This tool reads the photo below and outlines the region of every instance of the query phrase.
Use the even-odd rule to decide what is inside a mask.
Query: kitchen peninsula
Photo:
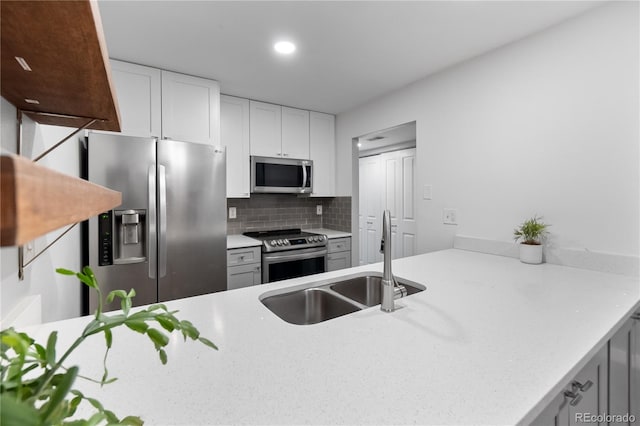
[[[640,305],[639,279],[549,264],[528,265],[511,258],[452,249],[401,259],[392,262],[396,276],[425,285],[427,290],[396,301],[398,309],[389,315],[374,307],[313,325],[298,326],[284,322],[260,303],[260,296],[268,291],[321,282],[365,271],[381,271],[381,263],[169,302],[168,306],[195,325],[220,348],[217,352],[174,336],[167,349],[169,364],[162,366],[151,343],[125,328],[116,330],[108,362],[109,373],[120,380],[103,387],[78,380],[83,393],[97,398],[118,415],[139,415],[149,424],[530,424]],[[79,349],[70,363],[79,364],[81,374],[100,378],[104,340],[97,338]],[[59,330],[59,348],[66,346],[88,323],[87,317],[36,326],[30,330],[42,342],[51,330]]]

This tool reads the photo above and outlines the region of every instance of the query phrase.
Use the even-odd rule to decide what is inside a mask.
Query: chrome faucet
[[[398,298],[406,296],[407,292],[405,287],[398,284],[392,273],[391,234],[391,219],[389,210],[384,210],[383,214],[382,229],[382,237],[380,251],[384,256],[384,261],[382,283],[382,295],[381,310],[387,312],[391,312],[395,310],[395,305],[394,300]]]

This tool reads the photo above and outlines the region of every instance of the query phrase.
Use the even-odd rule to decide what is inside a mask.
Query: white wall
[[[63,237],[50,249],[35,260],[25,271],[25,280],[18,281],[18,262],[17,247],[5,247],[0,249],[1,272],[0,291],[0,319],[4,321],[21,302],[33,295],[40,295],[42,306],[41,319],[45,322],[79,316],[81,312],[81,288],[77,280],[54,273],[58,267],[76,270],[80,269],[80,231],[77,225],[73,230]],[[38,125],[28,118],[23,116],[23,155],[33,158],[73,131],[68,128]],[[77,139],[73,138],[42,159],[38,164],[75,176],[79,176],[79,156]],[[1,97],[2,152],[16,153],[16,109]],[[39,251],[62,232],[57,231],[35,240],[35,250]]]
[[[381,129],[417,120],[417,193],[421,197],[423,184],[432,184],[433,200],[418,200],[418,252],[424,252],[452,247],[454,234],[511,242],[513,227],[534,214],[542,215],[551,226],[552,246],[639,256],[639,116],[639,15],[637,2],[622,2],[601,6],[562,24],[441,72],[337,117],[338,194],[354,194],[353,229],[357,229],[357,158],[353,157],[352,138]],[[442,225],[441,214],[444,207],[458,208],[459,226]]]

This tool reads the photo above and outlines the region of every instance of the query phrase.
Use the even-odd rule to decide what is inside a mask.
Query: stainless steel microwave
[[[306,194],[312,192],[313,174],[313,162],[310,160],[251,156],[251,193],[283,193]]]

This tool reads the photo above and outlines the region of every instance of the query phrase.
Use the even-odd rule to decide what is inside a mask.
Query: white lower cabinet
[[[257,285],[262,283],[261,258],[261,248],[259,247],[252,247],[232,249],[227,250],[227,290]]]
[[[328,244],[328,254],[327,271],[333,271],[352,267],[351,266],[351,237],[346,237],[344,238],[329,239]]]
[[[637,313],[625,323],[617,333],[610,339],[609,346],[609,414],[612,415],[610,425],[628,425],[632,423],[626,418],[633,414],[637,422],[640,422],[640,313]]]
[[[608,345],[605,345],[563,389],[534,421],[532,424],[545,426],[554,425],[560,426],[586,424],[599,425],[603,426],[607,424],[605,416],[608,412]]]

